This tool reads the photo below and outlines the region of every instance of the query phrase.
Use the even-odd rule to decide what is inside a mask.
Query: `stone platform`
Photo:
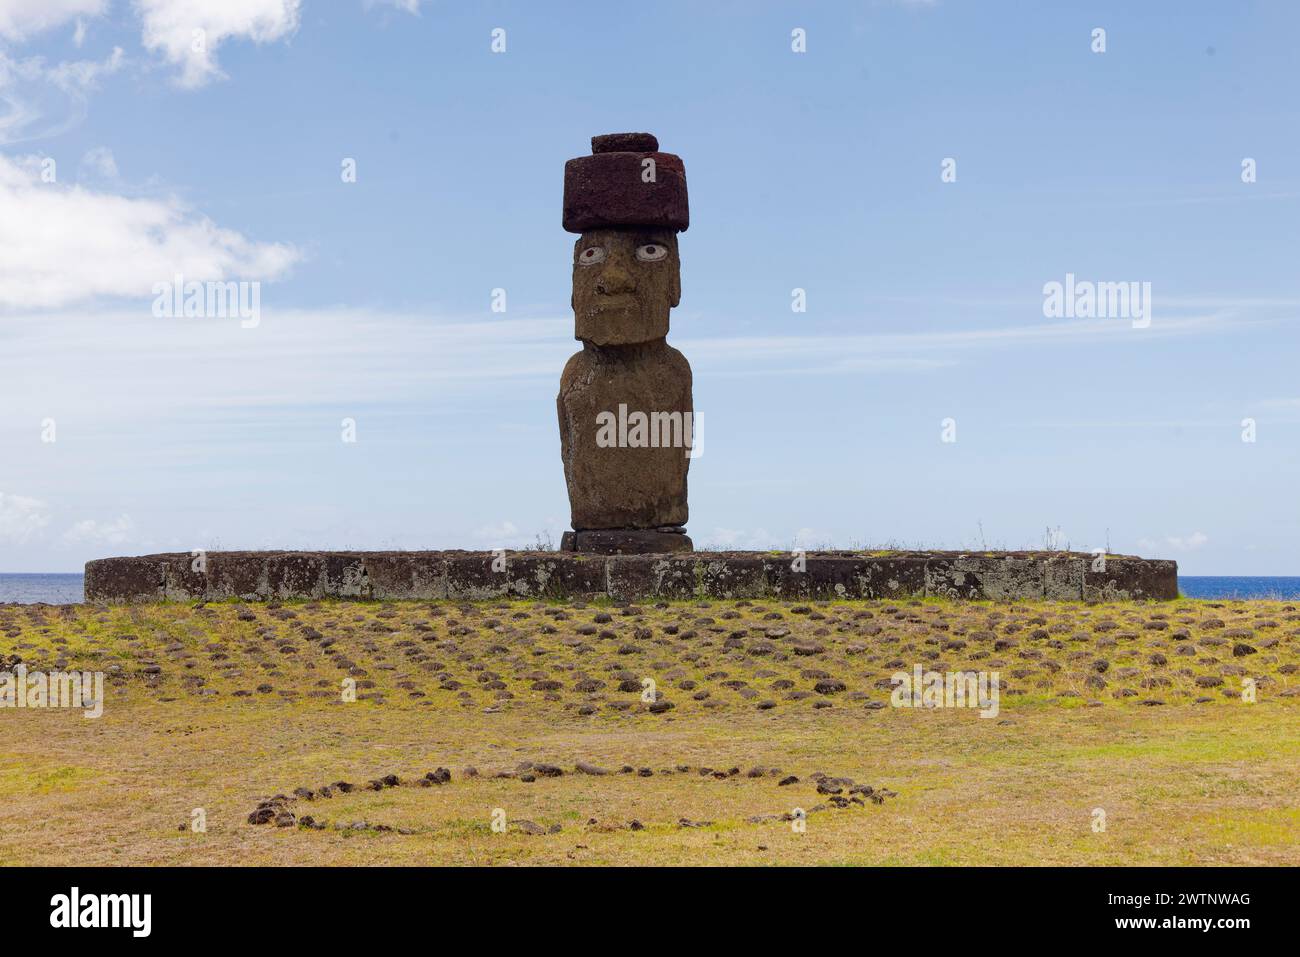
[[[670,530],[664,529],[625,530],[613,529],[570,531],[563,532],[559,551],[590,553],[604,555],[680,553],[693,551],[693,543],[681,527]]]
[[[206,553],[204,572],[192,571],[196,559],[184,553],[101,559],[85,564],[86,602],[119,602],[339,598],[370,600],[610,597],[617,600],[716,598],[832,598],[885,599],[934,596],[965,600],[1158,600],[1178,598],[1176,562],[1107,555],[1104,570],[1094,570],[1094,555],[1057,552],[806,552],[802,560],[790,552],[704,552],[645,555],[595,555],[571,552],[507,552],[503,563],[491,552],[450,551],[358,552],[231,551]]]

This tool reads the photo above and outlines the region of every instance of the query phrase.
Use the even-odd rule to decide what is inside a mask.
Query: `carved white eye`
[[[665,245],[654,243],[649,243],[637,247],[636,252],[636,259],[647,262],[655,262],[663,259],[668,255],[668,250]]]
[[[578,256],[578,263],[581,265],[593,265],[598,264],[604,261],[606,257],[606,252],[603,246],[593,246],[582,250]]]

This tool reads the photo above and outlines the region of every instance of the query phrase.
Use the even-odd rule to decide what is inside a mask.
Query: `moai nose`
[[[596,284],[597,291],[602,294],[611,295],[635,290],[635,281],[630,273],[619,265],[611,263],[601,272]]]

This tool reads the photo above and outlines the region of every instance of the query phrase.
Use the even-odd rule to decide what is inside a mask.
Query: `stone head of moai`
[[[566,533],[561,547],[580,551],[623,552],[684,551],[693,547],[683,528],[687,518],[686,475],[696,430],[692,408],[690,367],[681,353],[666,344],[670,311],[681,299],[678,234],[689,225],[685,170],[680,157],[659,151],[657,139],[648,133],[621,133],[592,137],[592,154],[569,160],[564,169],[563,227],[580,235],[574,246],[572,284],[575,336],[585,347],[565,367],[557,400],[563,458],[574,532]]]
[[[592,155],[569,160],[565,168],[563,228],[581,235],[574,245],[573,298],[576,338],[599,346],[628,345],[663,339],[669,331],[669,312],[680,300],[680,265],[676,234],[689,226],[685,171],[680,157],[659,151],[656,137],[643,133],[626,133],[592,137]]]

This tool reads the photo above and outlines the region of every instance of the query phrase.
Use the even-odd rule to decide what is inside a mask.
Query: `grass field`
[[[626,606],[528,602],[465,604],[424,602],[0,607],[0,668],[107,673],[103,717],[89,720],[74,710],[0,708],[0,864],[1300,864],[1300,610],[1284,602],[1179,602],[1155,604],[872,602],[714,602]],[[999,672],[999,714],[983,719],[975,709],[892,707],[890,677],[917,664],[928,670]],[[450,781],[419,783],[440,767]],[[190,827],[199,808],[207,830]],[[1242,700],[1248,678],[1256,700]]]

